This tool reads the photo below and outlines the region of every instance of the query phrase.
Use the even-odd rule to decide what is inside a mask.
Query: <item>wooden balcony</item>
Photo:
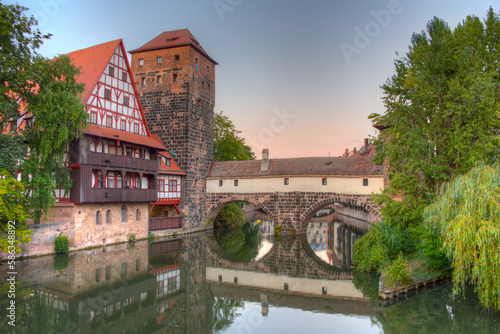
[[[87,202],[156,202],[157,198],[157,194],[155,189],[135,189],[125,188],[127,189],[119,188],[90,188],[90,196],[84,200]]]
[[[159,217],[149,218],[149,229],[150,231],[161,230],[178,228],[182,228],[182,216],[175,216],[173,217]]]
[[[117,155],[102,153],[90,152],[89,154],[88,163],[95,166],[102,166],[108,168],[112,168],[119,169],[123,168],[128,169],[136,169],[148,171],[156,173],[158,169],[158,162],[156,159],[154,160],[135,158],[127,156]]]

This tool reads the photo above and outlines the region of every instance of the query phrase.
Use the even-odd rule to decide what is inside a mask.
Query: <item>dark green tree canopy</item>
[[[214,124],[214,161],[250,160],[255,160],[255,155],[251,148],[245,144],[245,139],[239,136],[240,132],[229,118],[221,112],[219,113],[215,113]]]
[[[439,191],[441,184],[469,170],[479,161],[490,163],[499,157],[500,139],[499,135],[500,123],[499,117],[500,95],[500,19],[490,7],[485,21],[470,15],[452,31],[442,19],[434,18],[427,24],[427,32],[412,35],[410,48],[406,55],[395,60],[396,73],[382,86],[386,111],[384,115],[370,114],[373,124],[386,127],[376,142],[378,150],[377,163],[388,161],[392,178],[390,185],[394,193],[400,193],[414,208],[423,202],[428,203]]]
[[[0,3],[0,121],[3,129],[8,121],[15,121],[24,113],[32,113],[34,121],[33,126],[7,134],[0,134],[0,169],[4,169],[11,174],[22,170],[22,182],[29,195],[30,208],[26,208],[33,218],[38,219],[55,204],[54,191],[55,186],[68,190],[71,185],[68,168],[63,166],[63,156],[70,143],[81,134],[88,118],[80,98],[84,87],[75,81],[79,73],[68,56],[62,56],[49,60],[40,55],[37,51],[45,39],[49,39],[51,35],[43,35],[36,27],[37,23],[35,19],[24,14],[28,9],[18,5],[5,5]]]

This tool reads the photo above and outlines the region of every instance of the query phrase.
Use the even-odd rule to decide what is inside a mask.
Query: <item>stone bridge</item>
[[[251,203],[255,205],[256,209],[260,209],[266,213],[272,221],[280,225],[285,224],[284,228],[293,226],[297,233],[302,234],[306,233],[307,225],[313,215],[319,210],[328,206],[336,204],[352,210],[361,210],[368,213],[369,221],[374,222],[380,222],[380,212],[379,207],[371,200],[371,195],[361,194],[343,194],[331,193],[299,192],[280,193],[282,192],[269,193],[207,193],[207,217],[212,221],[222,209],[230,203],[238,201],[243,201]]]
[[[374,165],[372,156],[311,158],[269,159],[269,151],[264,149],[261,160],[217,162],[212,163],[206,179],[206,215],[211,222],[220,211],[231,202],[244,201],[251,203],[268,214],[275,223],[282,227],[286,234],[305,233],[308,221],[318,210],[330,205],[335,205],[346,215],[362,211],[362,216],[354,214],[353,217],[372,222],[380,222],[380,209],[371,198],[373,193],[379,193],[388,185],[384,166]]]

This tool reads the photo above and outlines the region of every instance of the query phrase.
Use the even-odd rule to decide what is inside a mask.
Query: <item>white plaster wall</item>
[[[288,292],[295,293],[317,295],[322,295],[322,288],[327,287],[327,296],[334,297],[356,299],[366,299],[360,291],[355,288],[352,280],[325,280],[301,278],[296,278],[284,276],[278,276],[270,274],[247,271],[208,267],[206,269],[206,281],[219,282],[219,275],[222,276],[222,283],[229,283],[234,284],[234,278],[237,277],[238,281],[237,285],[256,287],[284,291],[284,283],[288,283]]]
[[[327,185],[322,185],[322,176],[317,177],[289,177],[289,185],[284,185],[284,177],[274,178],[270,178],[238,179],[238,186],[234,186],[234,179],[223,179],[223,185],[219,187],[219,179],[215,180],[211,179],[207,180],[207,192],[212,193],[247,193],[270,192],[293,192],[297,191],[306,192],[332,192],[342,194],[363,194],[380,193],[384,185],[384,180],[382,176],[378,177],[327,177]],[[368,186],[363,186],[363,178],[368,178]]]

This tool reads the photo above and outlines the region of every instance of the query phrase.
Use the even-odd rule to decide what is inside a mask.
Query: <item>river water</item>
[[[365,223],[339,216],[312,218],[306,236],[274,240],[273,223],[255,212],[247,217],[248,223],[240,229],[228,231],[219,230],[156,241],[150,244],[146,241],[106,247],[62,255],[28,259],[16,262],[15,308],[15,327],[8,324],[9,282],[1,284],[0,333],[260,333],[500,333],[500,314],[483,312],[472,288],[468,288],[463,295],[452,296],[452,283],[439,284],[389,302],[382,302],[377,299],[378,276],[352,270],[352,245],[367,227]],[[0,264],[0,282],[6,282],[8,269],[6,264]]]

